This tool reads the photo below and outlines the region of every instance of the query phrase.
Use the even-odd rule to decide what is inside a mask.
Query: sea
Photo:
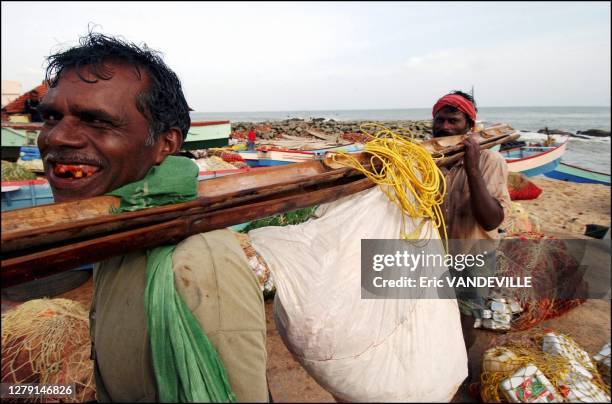
[[[551,130],[557,129],[573,133],[590,129],[611,130],[611,107],[479,107],[477,119],[487,125],[495,123],[505,123],[522,132],[521,140],[543,139],[547,136],[536,132],[546,127]],[[382,121],[431,119],[431,108],[415,108],[413,109],[396,109],[293,111],[201,112],[191,112],[191,120],[229,120],[233,122],[257,122],[282,120],[294,118],[308,119],[313,118],[333,119],[337,121],[370,120]],[[588,139],[570,138],[567,150],[562,159],[564,162],[600,172],[611,173],[611,143],[610,138],[589,137]]]

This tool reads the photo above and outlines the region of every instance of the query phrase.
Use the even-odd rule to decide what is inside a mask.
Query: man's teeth
[[[95,166],[78,164],[80,165],[60,164],[56,164],[53,169],[55,174],[64,178],[70,178],[70,177],[78,179],[85,177],[89,177],[99,170],[99,167]]]

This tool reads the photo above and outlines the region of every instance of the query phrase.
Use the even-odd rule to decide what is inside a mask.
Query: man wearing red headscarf
[[[464,158],[447,169],[443,169],[446,181],[446,193],[443,205],[443,211],[449,239],[462,240],[456,244],[457,249],[454,253],[467,253],[474,254],[475,249],[481,248],[483,244],[477,245],[477,240],[495,240],[499,237],[497,229],[509,212],[510,199],[507,187],[507,165],[500,153],[487,149],[481,151],[478,143],[471,134],[475,127],[477,109],[471,96],[458,90],[441,97],[435,104],[432,111],[433,119],[433,137],[464,135],[467,137],[461,143],[465,148]],[[458,292],[458,300],[467,349],[474,343],[473,329],[475,318],[479,318],[479,309],[483,308],[484,298],[463,299]],[[478,295],[482,297],[486,292],[480,290]]]

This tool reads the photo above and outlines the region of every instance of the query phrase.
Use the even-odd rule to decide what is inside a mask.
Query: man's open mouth
[[[101,167],[92,165],[82,164],[75,164],[53,163],[52,166],[53,173],[56,177],[64,179],[72,179],[76,180],[90,177],[92,176],[101,169]]]

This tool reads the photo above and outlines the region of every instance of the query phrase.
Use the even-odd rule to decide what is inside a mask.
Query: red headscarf
[[[433,107],[432,114],[433,118],[437,114],[439,110],[447,106],[451,106],[456,108],[467,115],[474,123],[476,120],[476,111],[474,105],[470,101],[459,95],[455,94],[449,94],[439,99]]]

